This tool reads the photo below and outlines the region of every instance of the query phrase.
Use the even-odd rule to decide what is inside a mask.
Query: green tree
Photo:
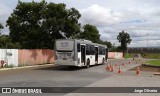
[[[121,46],[120,46],[124,54],[126,52],[127,48],[127,44],[130,44],[132,40],[131,38],[130,40],[130,36],[127,32],[123,31],[122,32],[121,31],[117,37],[117,39],[121,44]]]
[[[23,49],[24,48],[49,48],[53,49],[55,39],[68,38],[74,37],[75,33],[76,35],[78,31],[79,33],[80,23],[79,25],[78,20],[80,17],[80,13],[75,8],[67,9],[66,10],[66,5],[61,3],[59,4],[51,3],[53,2],[48,3],[44,0],[40,1],[42,2],[33,2],[35,1],[29,2],[23,2],[19,1],[16,7],[11,15],[8,19],[7,22],[7,26],[9,26],[10,32],[10,36],[13,42],[19,42]]]
[[[107,45],[108,48],[112,48],[112,46],[111,42],[105,41],[101,44]]]
[[[19,42],[23,47],[24,48],[37,48],[41,46],[41,39],[43,35],[41,30],[42,22],[42,15],[41,17],[42,11],[43,11],[46,4],[44,1],[37,3],[33,1],[31,3],[23,2],[19,1],[16,8],[14,10],[10,17],[8,18],[7,22],[7,26],[9,26],[10,32],[9,34],[11,38],[14,43]]]
[[[67,17],[65,21],[66,21],[65,24],[63,31],[64,33],[65,31],[65,36],[68,38],[76,38],[77,34],[80,33],[80,28],[81,26],[79,22],[78,24],[78,21],[81,16],[81,15],[78,10],[74,9],[76,8],[72,8],[68,10],[67,11]]]
[[[98,44],[99,43],[100,44],[107,45],[107,46],[110,50],[112,47],[112,43],[108,41],[105,41],[99,40]]]
[[[0,24],[0,29],[3,29],[3,27],[1,23]]]
[[[18,44],[20,43],[12,43],[11,39],[9,35],[0,35],[0,48],[4,48],[5,50],[6,47],[10,49],[15,49],[16,48],[17,49],[22,47]]]
[[[81,32],[79,37],[82,39],[90,40],[91,41],[95,43],[99,43],[100,39],[100,35],[98,29],[96,28],[97,27],[89,24],[87,24],[83,26],[83,30],[85,31]]]
[[[2,47],[2,42],[1,42],[2,41],[2,35],[1,35],[1,32],[0,32],[0,49]],[[3,29],[3,27],[2,24],[0,23],[0,29]],[[0,30],[0,31],[2,31]]]
[[[7,37],[8,36],[2,35],[0,35],[0,48],[6,48],[6,42],[8,42],[9,41]]]
[[[55,39],[67,38],[71,38],[79,32],[80,28],[80,24],[78,23],[78,19],[79,19],[81,15],[80,15],[79,11],[74,8],[68,9],[64,8],[67,6],[64,4],[58,4],[50,3],[45,7],[47,7],[43,15],[42,15],[45,20],[43,23],[42,28],[44,31],[44,33],[46,36],[45,35],[43,39],[44,43],[42,44],[48,44],[44,46],[49,46],[49,48],[53,48],[53,46]],[[47,37],[49,38],[46,38]]]
[[[2,29],[4,28],[2,24],[0,22],[0,29]],[[1,32],[0,35],[1,37]],[[1,31],[2,30],[0,30],[0,31]]]

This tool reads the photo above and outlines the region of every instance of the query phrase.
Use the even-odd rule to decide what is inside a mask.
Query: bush
[[[10,64],[10,65],[7,64],[3,67],[6,68],[11,68],[15,67],[14,64]]]

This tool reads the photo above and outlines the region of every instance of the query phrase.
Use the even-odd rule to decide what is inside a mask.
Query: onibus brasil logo
[[[33,88],[34,89],[30,88],[24,88],[26,87],[22,88],[2,88],[2,93],[23,93],[21,94],[26,93],[42,93],[42,90],[41,89],[37,89]]]

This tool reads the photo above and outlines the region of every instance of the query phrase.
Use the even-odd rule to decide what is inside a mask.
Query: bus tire
[[[105,64],[105,59],[103,58],[102,60],[102,64]]]
[[[87,61],[86,68],[89,68],[90,66],[90,60],[88,58]]]

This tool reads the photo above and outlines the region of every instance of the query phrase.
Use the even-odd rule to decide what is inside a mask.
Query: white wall
[[[8,62],[8,65],[18,66],[18,49],[6,49],[8,50],[4,49],[0,49],[0,62],[2,60],[6,60],[4,61]]]

